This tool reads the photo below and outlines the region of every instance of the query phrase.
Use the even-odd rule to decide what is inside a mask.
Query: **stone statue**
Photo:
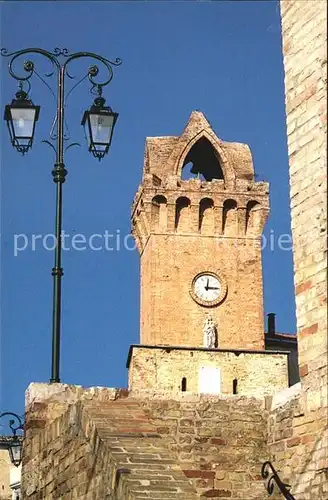
[[[208,315],[206,319],[205,320],[203,330],[203,341],[204,347],[209,348],[216,348],[217,346],[217,332],[215,323],[211,315]]]

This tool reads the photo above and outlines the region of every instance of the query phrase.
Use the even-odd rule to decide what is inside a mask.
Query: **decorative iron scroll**
[[[13,435],[13,438],[17,438],[17,431],[24,431],[24,425],[22,417],[21,417],[15,413],[9,412],[2,412],[4,413],[0,413],[0,419],[3,417],[14,417],[9,420],[8,426],[10,427]]]
[[[274,491],[275,484],[279,490],[282,494],[286,500],[296,500],[294,496],[290,493],[289,488],[290,490],[291,486],[285,483],[283,483],[279,477],[277,472],[274,467],[270,461],[266,461],[262,466],[261,475],[263,479],[268,479],[266,485],[266,489],[270,497]]]

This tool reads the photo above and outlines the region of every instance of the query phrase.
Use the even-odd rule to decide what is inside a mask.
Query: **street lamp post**
[[[24,61],[23,68],[26,75],[18,75],[14,69],[14,64],[17,58],[26,54],[35,54],[42,55],[52,63],[52,71],[44,76],[51,77],[56,71],[57,75],[57,112],[55,122],[58,126],[55,134],[53,128],[49,137],[55,142],[55,146],[48,140],[41,141],[50,145],[55,152],[56,158],[52,173],[53,179],[56,184],[55,249],[55,262],[52,270],[53,282],[52,356],[52,363],[50,383],[60,383],[60,359],[61,317],[61,289],[63,272],[62,263],[62,186],[65,181],[67,173],[64,162],[64,156],[66,149],[79,143],[72,143],[65,147],[64,143],[67,138],[64,131],[65,104],[68,96],[87,76],[91,84],[91,93],[97,96],[91,108],[84,113],[81,124],[84,125],[90,151],[99,161],[108,153],[112,138],[114,127],[118,116],[109,106],[105,106],[105,100],[102,96],[102,89],[111,82],[113,75],[113,66],[121,65],[121,59],[111,61],[94,53],[86,52],[69,53],[67,49],[56,49],[52,52],[37,48],[29,48],[10,53],[2,47],[1,55],[11,59],[8,66],[10,75],[19,82],[19,90],[11,104],[5,107],[4,119],[6,120],[12,145],[23,155],[32,147],[34,136],[35,124],[39,117],[40,107],[34,105],[27,95],[31,87],[30,78],[34,73],[53,92],[49,85],[36,71],[34,62],[30,60]],[[98,65],[93,65],[88,68],[87,74],[76,83],[65,96],[65,84],[66,78],[73,78],[68,71],[68,66],[71,61],[81,58],[89,58],[100,62],[106,69],[108,73],[106,80],[101,82],[95,80],[99,72]],[[28,88],[26,93],[24,89],[25,84]]]

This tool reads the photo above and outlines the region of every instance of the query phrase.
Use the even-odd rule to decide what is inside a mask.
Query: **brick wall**
[[[326,141],[327,125],[327,17],[326,13],[327,2],[323,0],[305,2],[301,0],[286,0],[281,2],[287,124],[288,146],[290,169],[290,187],[296,303],[299,355],[299,361],[303,387],[316,392],[317,407],[324,403],[327,360],[327,285],[326,281],[327,261],[326,233],[327,213],[326,197],[327,193],[327,145]]]
[[[301,382],[295,394],[295,386],[273,397],[268,425],[268,437],[275,464],[283,477],[292,487],[292,491],[297,500],[328,499],[327,375],[327,258],[326,237],[327,207],[326,203],[327,187],[326,177],[327,89],[327,1],[281,0],[281,4],[288,145],[290,168],[290,187],[294,264],[299,361]]]
[[[208,309],[196,303],[190,295],[191,282],[199,272],[212,271],[223,276],[228,290],[225,300],[218,306],[211,309],[211,313],[218,326],[220,347],[242,349],[264,349],[263,307],[262,296],[262,270],[260,245],[232,238],[224,241],[218,238],[195,235],[166,235],[152,234],[141,258],[141,343],[148,344],[203,346],[203,328]]]
[[[149,348],[145,346],[133,346],[130,351],[129,370],[129,390],[149,389],[172,392],[182,392],[182,379],[185,378],[186,390],[192,393],[207,392],[200,385],[200,371],[203,367],[218,368],[220,372],[211,376],[210,384],[215,376],[221,381],[218,387],[218,393],[233,395],[233,380],[237,381],[236,389],[239,395],[262,396],[266,394],[272,394],[288,386],[288,379],[287,354],[283,353],[230,352],[213,349],[207,350],[169,349]]]
[[[328,500],[327,465],[327,408],[323,407],[311,411],[307,404],[306,396],[299,383],[283,393],[277,394],[272,400],[268,423],[268,442],[272,460],[282,479],[292,486],[292,492],[297,500]]]

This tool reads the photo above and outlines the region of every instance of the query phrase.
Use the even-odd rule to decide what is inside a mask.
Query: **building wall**
[[[10,472],[10,487],[12,491],[12,500],[20,500],[22,499],[21,492],[21,473],[22,467],[21,465],[18,467],[12,466]]]
[[[327,378],[327,258],[326,237],[327,207],[326,203],[327,187],[326,174],[327,142],[327,1],[281,0],[281,5],[288,145],[290,168],[290,187],[297,325],[300,374],[301,381],[296,394],[294,386],[273,398],[268,426],[268,434],[273,460],[285,481],[292,485],[292,492],[298,500],[328,499]]]
[[[233,381],[237,380],[237,394],[245,396],[253,395],[259,397],[276,392],[288,386],[288,354],[225,352],[217,350],[200,350],[156,349],[138,346],[133,348],[129,370],[129,390],[151,389],[160,391],[181,392],[182,388],[182,379],[186,378],[186,391],[193,393],[215,392],[223,394],[233,394]],[[214,369],[218,369],[219,373],[214,371],[208,375],[208,380],[206,380],[206,372],[200,380],[200,373],[203,367]],[[218,383],[212,379],[217,379]]]
[[[0,500],[10,500],[12,497],[10,485],[10,476],[9,478],[11,466],[9,455],[7,450],[0,449]]]
[[[271,405],[268,422],[268,443],[274,466],[279,472],[281,479],[292,486],[292,492],[297,500],[326,500],[328,496],[327,453],[327,408],[323,407],[312,411],[307,402],[306,395],[301,388],[301,384],[297,384],[288,390],[274,396]]]
[[[295,335],[294,341],[285,341],[278,335],[269,337],[266,333],[265,338],[265,346],[266,350],[277,350],[289,352],[288,361],[288,375],[289,385],[292,386],[300,381],[298,361],[298,357],[297,336]]]
[[[281,0],[284,63],[288,146],[290,170],[290,189],[296,304],[297,323],[300,369],[304,389],[311,388],[319,406],[323,403],[326,392],[324,386],[327,362],[327,284],[326,280],[327,262],[326,230],[327,218],[327,174],[326,170],[327,164],[327,30],[327,1]]]
[[[184,235],[152,235],[143,253],[141,263],[142,313],[142,343],[203,347],[203,328],[206,317],[209,311],[218,326],[218,336],[219,348],[263,349],[264,344],[262,281],[262,268],[260,242],[252,240],[244,241],[233,238],[227,239],[212,237]],[[223,278],[228,290],[225,299],[216,307],[209,309],[196,303],[190,295],[190,290],[193,278],[202,271],[213,271]]]

